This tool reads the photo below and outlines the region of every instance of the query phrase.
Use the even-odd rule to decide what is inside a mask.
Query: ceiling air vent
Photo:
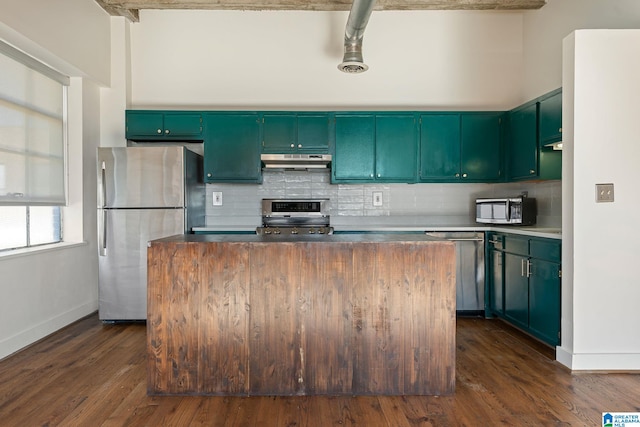
[[[372,11],[375,4],[375,0],[354,0],[350,12],[346,26],[345,33],[343,62],[338,65],[338,69],[346,73],[358,74],[368,70],[368,66],[363,62],[362,51],[362,44],[365,29]]]

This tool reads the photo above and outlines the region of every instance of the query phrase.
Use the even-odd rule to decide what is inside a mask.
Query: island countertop
[[[375,233],[322,236],[268,237],[253,235],[179,235],[149,242],[148,252],[148,309],[147,332],[148,393],[156,395],[189,394],[221,395],[448,395],[455,391],[455,325],[456,303],[455,244],[421,234]]]

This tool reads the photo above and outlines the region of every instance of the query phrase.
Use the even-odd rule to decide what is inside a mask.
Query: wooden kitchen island
[[[148,394],[155,395],[448,395],[455,391],[455,260],[454,243],[435,239],[419,234],[345,234],[332,236],[264,237],[253,235],[183,235],[152,241],[148,250],[148,318],[147,322]]]

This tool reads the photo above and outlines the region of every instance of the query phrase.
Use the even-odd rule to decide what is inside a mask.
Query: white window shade
[[[64,76],[56,78],[56,72],[37,62],[9,46],[0,44],[0,52],[6,55],[0,55],[0,86],[0,205],[65,205],[65,120],[64,116],[65,94]],[[42,69],[48,71],[44,75]]]

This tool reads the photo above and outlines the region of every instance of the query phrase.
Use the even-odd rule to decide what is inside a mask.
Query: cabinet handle
[[[560,130],[557,132],[562,133],[562,127],[558,129]]]
[[[488,243],[495,244],[499,244],[502,242],[495,240],[489,240]]]
[[[298,144],[298,148],[302,148],[302,144]]]
[[[373,178],[374,176],[374,174],[370,174],[370,178]]]
[[[526,266],[527,264],[526,272],[526,276],[527,278],[531,277],[531,266],[532,264],[530,260],[526,260]]]
[[[379,178],[382,176],[378,173],[377,176]]]
[[[291,143],[290,146],[292,148],[296,147],[295,146],[295,144]]]
[[[165,135],[166,133],[168,135],[170,132],[170,130],[166,129],[165,131]]]
[[[535,174],[535,170],[531,169],[530,172],[531,175]]]
[[[160,134],[162,133],[162,129],[157,129],[157,133]]]
[[[455,175],[456,178],[459,178],[460,176],[459,172],[458,174],[457,172]]]
[[[525,271],[524,265],[525,259],[521,259],[521,277],[524,277],[525,276],[524,269]]]
[[[210,177],[208,178],[212,177],[212,174],[211,173],[207,173],[207,177]]]
[[[464,172],[462,175],[463,178],[466,178],[467,176],[466,172],[465,174]]]

